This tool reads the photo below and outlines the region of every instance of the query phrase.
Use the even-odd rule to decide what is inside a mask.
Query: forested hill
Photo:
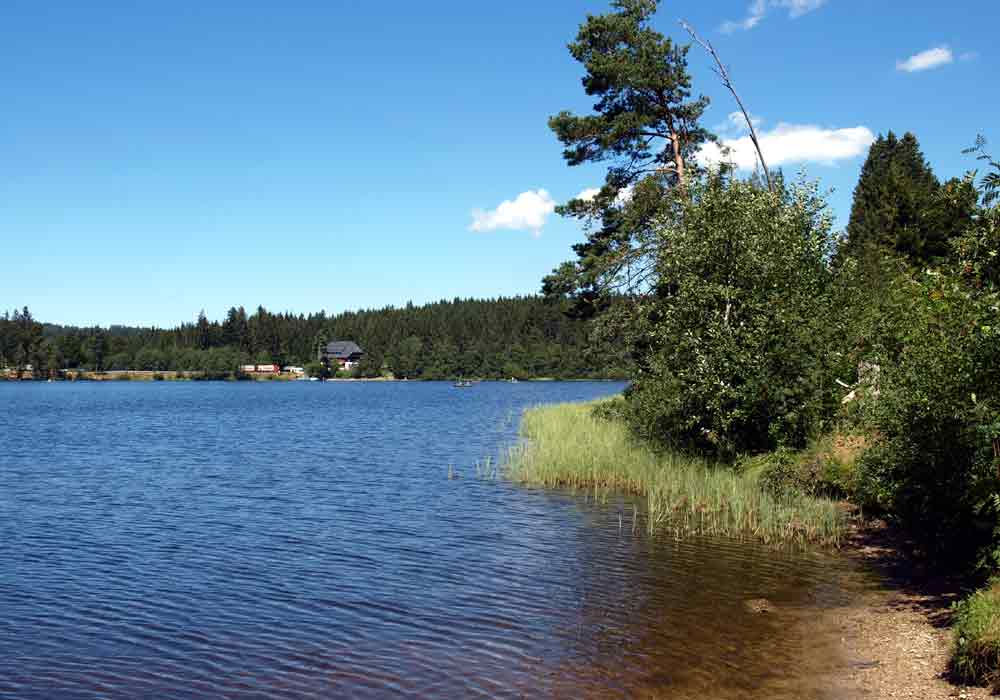
[[[367,353],[358,370],[367,377],[387,373],[410,378],[491,377],[625,377],[627,360],[618,347],[594,345],[589,323],[569,318],[557,307],[533,296],[482,300],[458,299],[422,305],[347,312],[336,315],[272,313],[261,307],[249,315],[243,308],[231,308],[224,320],[210,321],[202,313],[196,322],[169,329],[118,326],[83,328],[38,323],[26,308],[0,318],[0,365],[16,368],[31,365],[36,376],[51,376],[59,369],[82,368],[93,370],[135,369],[204,372],[213,377],[229,373],[245,362],[306,365],[315,360],[317,345],[333,339],[356,341]]]

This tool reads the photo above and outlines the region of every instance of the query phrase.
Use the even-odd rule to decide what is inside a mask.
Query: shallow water
[[[824,675],[839,668],[830,633],[806,625],[816,609],[842,604],[844,568],[831,558],[784,553],[725,540],[650,538],[633,526],[631,503],[526,488],[478,475],[475,464],[496,456],[515,439],[519,414],[537,403],[588,399],[621,391],[620,383],[521,383],[456,389],[445,383],[0,383],[0,698],[639,697],[834,697]],[[746,599],[771,599],[779,612],[764,615],[747,612]]]

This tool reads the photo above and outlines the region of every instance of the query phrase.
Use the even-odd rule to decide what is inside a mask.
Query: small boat
[[[453,386],[456,388],[469,388],[473,386],[473,382],[466,380],[462,380],[455,382]]]

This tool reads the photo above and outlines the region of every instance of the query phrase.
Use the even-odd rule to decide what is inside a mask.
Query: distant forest
[[[367,353],[355,371],[358,376],[374,377],[390,373],[398,378],[439,379],[459,377],[578,378],[614,378],[627,376],[629,361],[619,347],[592,339],[590,322],[566,316],[559,306],[534,296],[479,300],[460,300],[342,313],[336,315],[273,313],[261,307],[249,315],[242,307],[230,309],[223,321],[209,321],[202,312],[196,321],[168,329],[113,325],[107,328],[63,326],[36,321],[27,308],[0,316],[0,366],[21,371],[30,365],[33,377],[55,377],[64,369],[184,371],[219,378],[234,374],[241,364],[256,363],[309,366],[316,372],[317,345],[335,339],[356,341]]]

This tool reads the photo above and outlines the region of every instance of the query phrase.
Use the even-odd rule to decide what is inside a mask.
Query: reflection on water
[[[823,674],[839,667],[830,633],[806,624],[815,608],[842,603],[842,570],[834,560],[781,553],[722,540],[650,538],[631,526],[632,504],[529,489],[475,477],[474,463],[513,440],[519,411],[538,402],[586,399],[620,390],[620,385],[591,383],[485,384],[458,392],[446,384],[304,384],[0,385],[0,697],[32,698],[349,697],[834,697]],[[753,614],[744,601],[767,597],[778,611]],[[463,476],[449,481],[449,463]]]

